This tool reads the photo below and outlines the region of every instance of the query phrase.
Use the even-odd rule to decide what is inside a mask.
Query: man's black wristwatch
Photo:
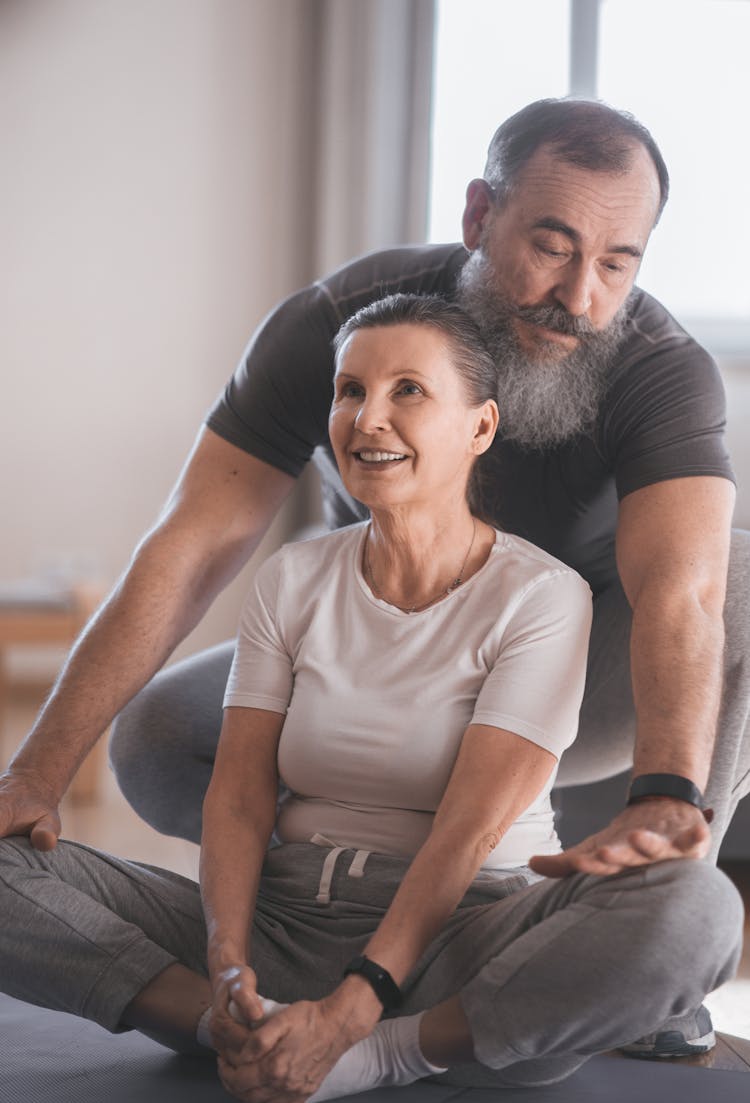
[[[358,955],[352,959],[344,969],[344,976],[351,974],[359,974],[366,979],[382,1004],[384,1011],[388,1012],[396,1009],[401,1006],[403,999],[401,991],[389,973],[383,968],[363,955]]]
[[[713,810],[705,808],[705,800],[699,788],[690,779],[674,774],[665,773],[663,774],[647,774],[634,778],[630,787],[627,803],[629,805],[650,797],[667,797],[680,800],[693,805],[701,811],[708,824],[713,818]]]

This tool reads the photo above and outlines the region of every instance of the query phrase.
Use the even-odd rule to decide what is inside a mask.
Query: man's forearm
[[[721,695],[724,632],[722,614],[715,609],[707,609],[694,599],[649,601],[644,594],[634,610],[631,638],[631,669],[637,721],[637,732],[634,756],[634,774],[655,773],[675,773],[689,778],[703,790],[708,779]]]
[[[158,532],[147,539],[137,553],[130,568],[79,638],[48,700],[29,735],[12,760],[11,769],[36,775],[59,800],[83,759],[117,713],[143,687],[202,616],[218,592],[244,561],[237,556],[208,570],[198,557],[179,553],[179,545],[167,535]]]

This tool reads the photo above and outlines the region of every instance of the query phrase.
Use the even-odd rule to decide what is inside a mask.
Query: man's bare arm
[[[0,835],[32,832],[32,842],[44,850],[54,845],[59,830],[58,803],[83,759],[116,714],[144,686],[252,554],[294,483],[293,478],[242,451],[207,429],[202,429],[177,485],[157,523],[139,545],[125,574],[79,638],[53,691],[32,730],[0,781]]]
[[[734,494],[732,483],[717,477],[694,477],[657,483],[628,495],[621,503],[617,537],[618,570],[634,615],[631,634],[631,671],[637,722],[634,774],[673,773],[688,777],[702,790],[708,780],[722,686],[723,616]],[[657,797],[626,808],[607,828],[558,856],[533,860],[533,868],[546,875],[559,876],[577,870],[606,874],[631,866],[674,857],[703,857],[711,839],[701,812],[683,801]]]

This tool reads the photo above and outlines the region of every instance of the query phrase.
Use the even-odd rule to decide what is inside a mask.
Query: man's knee
[[[143,756],[158,751],[163,744],[165,738],[169,739],[169,724],[162,731],[160,739],[154,739],[154,731],[158,724],[158,717],[162,711],[158,693],[154,694],[152,682],[142,690],[115,718],[112,725],[109,743],[110,764],[119,780],[121,774],[127,775],[134,763],[141,761]]]
[[[750,532],[743,530],[732,530],[727,579],[727,591],[724,609],[724,617],[727,636],[727,646],[730,653],[734,650],[747,654],[747,642],[750,637]]]
[[[201,808],[210,777],[222,720],[222,701],[233,652],[232,642],[220,645],[168,668],[159,674],[122,711],[115,722],[110,742],[110,761],[122,793],[140,816],[159,831],[198,842],[201,834]]]
[[[189,760],[202,763],[213,761],[222,719],[222,701],[233,652],[233,643],[228,642],[191,657],[159,673],[120,713],[114,721],[110,741],[110,759],[112,767],[122,786],[133,773],[141,781],[145,764],[156,770],[162,768],[170,772],[169,764]]]

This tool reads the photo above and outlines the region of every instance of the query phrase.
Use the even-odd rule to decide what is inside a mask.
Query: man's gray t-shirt
[[[611,369],[609,384],[594,431],[547,450],[527,449],[503,440],[502,425],[490,450],[481,460],[482,504],[488,520],[503,529],[531,541],[579,571],[596,592],[616,577],[614,543],[618,500],[639,488],[668,479],[700,475],[733,478],[724,438],[725,402],[722,383],[713,360],[650,294],[635,290],[625,337]],[[347,494],[338,475],[327,431],[328,414],[333,395],[333,337],[343,321],[369,302],[396,292],[454,296],[457,276],[468,254],[461,245],[405,247],[369,254],[287,299],[259,327],[233,377],[207,417],[207,425],[222,438],[295,477],[312,457],[321,472],[326,519],[332,528],[366,517],[366,509]]]

